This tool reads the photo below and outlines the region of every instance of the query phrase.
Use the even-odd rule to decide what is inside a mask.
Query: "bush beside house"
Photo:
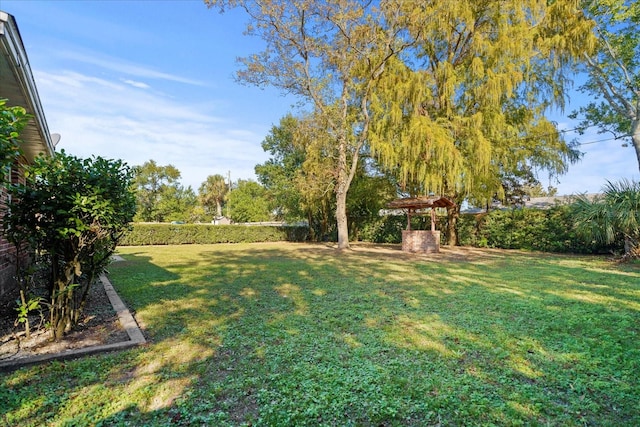
[[[2,136],[2,152],[0,156],[2,163],[1,181],[11,184],[24,184],[24,177],[22,171],[23,166],[31,163],[38,155],[51,156],[54,151],[54,145],[47,124],[22,39],[14,17],[0,10],[0,132]],[[16,260],[15,248],[4,239],[0,237],[0,295],[14,289],[16,284],[14,279]],[[3,186],[0,186],[0,209],[5,212],[8,196]]]

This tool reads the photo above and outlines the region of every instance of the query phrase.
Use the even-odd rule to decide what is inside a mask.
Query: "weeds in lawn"
[[[356,246],[355,250],[341,254],[324,245],[258,244],[166,247],[129,247],[119,250],[125,261],[111,266],[111,280],[151,339],[148,346],[120,353],[23,369],[3,376],[0,387],[4,423],[11,425],[328,425],[397,426],[450,425],[639,425],[640,419],[638,373],[640,369],[640,272],[635,265],[617,265],[595,257],[573,257],[517,252],[446,249],[439,255],[420,256],[404,254],[393,247]]]

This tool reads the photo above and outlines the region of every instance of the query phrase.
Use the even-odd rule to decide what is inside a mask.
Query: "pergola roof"
[[[428,197],[424,196],[425,197],[405,198],[397,199],[387,204],[387,208],[398,209],[403,209],[416,210],[430,208],[443,208],[455,206],[453,202],[447,198],[443,197],[436,197],[432,196]]]

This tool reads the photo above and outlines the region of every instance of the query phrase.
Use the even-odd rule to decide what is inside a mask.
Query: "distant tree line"
[[[255,166],[257,181],[246,179],[229,182],[220,174],[209,175],[196,192],[190,187],[185,187],[180,183],[181,173],[174,165],[158,165],[153,159],[133,168],[137,210],[134,220],[138,222],[168,222],[207,223],[224,216],[236,223],[274,221],[293,223],[305,222],[309,224],[312,240],[337,240],[334,189],[334,171],[331,159],[311,149],[314,141],[306,123],[307,117],[298,118],[290,114],[282,118],[278,125],[274,125],[262,143],[262,147],[269,155],[269,160]],[[388,202],[403,192],[394,175],[385,172],[375,158],[363,152],[347,198],[347,212],[351,239],[357,240],[363,228],[376,221]],[[493,201],[500,200],[510,206],[521,206],[527,198],[555,194],[556,189],[552,187],[545,188],[529,170],[520,174],[504,178],[505,196],[500,198],[496,192]]]
[[[174,165],[159,165],[152,159],[142,165],[134,167],[133,190],[136,196],[137,212],[133,221],[144,222],[208,223],[218,218],[226,217],[237,223],[269,221],[275,217],[270,211],[265,188],[256,181],[241,179],[231,183],[227,182],[221,174],[209,175],[196,192],[189,186],[185,187],[180,183],[181,173]]]
[[[220,175],[211,175],[201,184],[197,196],[190,188],[184,189],[179,182],[180,173],[172,166],[159,166],[152,160],[136,168],[137,220],[156,222],[208,222],[222,214],[227,215],[235,222],[283,221],[292,224],[303,222],[309,225],[309,239],[317,241],[337,241],[335,209],[333,160],[314,148],[315,134],[309,130],[308,116],[297,117],[288,114],[272,127],[261,146],[269,156],[268,160],[255,166],[256,180],[239,180],[230,184]],[[606,197],[595,201],[579,198],[578,203],[561,211],[564,216],[552,215],[543,223],[551,233],[558,227],[566,229],[561,242],[552,239],[543,245],[543,239],[536,238],[536,245],[527,244],[522,247],[546,250],[589,252],[596,249],[590,242],[608,244],[624,240],[626,253],[637,252],[640,218],[638,183],[624,182],[619,184],[609,184],[605,189]],[[381,214],[390,200],[408,193],[395,176],[384,169],[375,157],[363,151],[346,200],[350,239],[383,242],[397,242],[404,219],[384,219]],[[530,168],[524,168],[516,173],[500,175],[501,191],[496,191],[483,207],[488,213],[497,201],[505,208],[521,209],[530,198],[556,195],[557,188],[543,186]],[[468,219],[463,224],[451,223],[443,210],[439,226],[446,234],[451,227],[456,227],[456,234],[462,232],[461,243],[484,246],[511,247],[506,241],[520,242],[514,237],[504,238],[514,226],[494,227],[490,237],[469,237]],[[537,221],[535,235],[545,232]]]

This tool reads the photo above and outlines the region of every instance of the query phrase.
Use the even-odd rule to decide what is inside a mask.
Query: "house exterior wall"
[[[0,10],[0,97],[8,100],[7,105],[24,107],[31,117],[20,135],[20,146],[23,156],[20,160],[21,164],[28,164],[39,155],[50,156],[54,154],[54,143],[49,131],[44,113],[23,41],[15,19],[12,15]],[[16,260],[15,249],[2,237],[0,232],[0,296],[15,287],[16,283],[14,279]],[[6,214],[7,195],[4,189],[0,189],[0,221],[1,215]],[[24,182],[24,176],[20,175],[21,167],[16,167],[11,178],[12,182]]]
[[[17,283],[15,279],[17,262],[18,262],[16,250],[13,244],[8,242],[0,233],[0,295],[7,293],[16,287]],[[18,166],[12,169],[10,180],[12,184],[24,184],[25,180],[23,168]],[[9,197],[5,188],[0,189],[0,221],[2,221],[7,212],[6,209]]]

